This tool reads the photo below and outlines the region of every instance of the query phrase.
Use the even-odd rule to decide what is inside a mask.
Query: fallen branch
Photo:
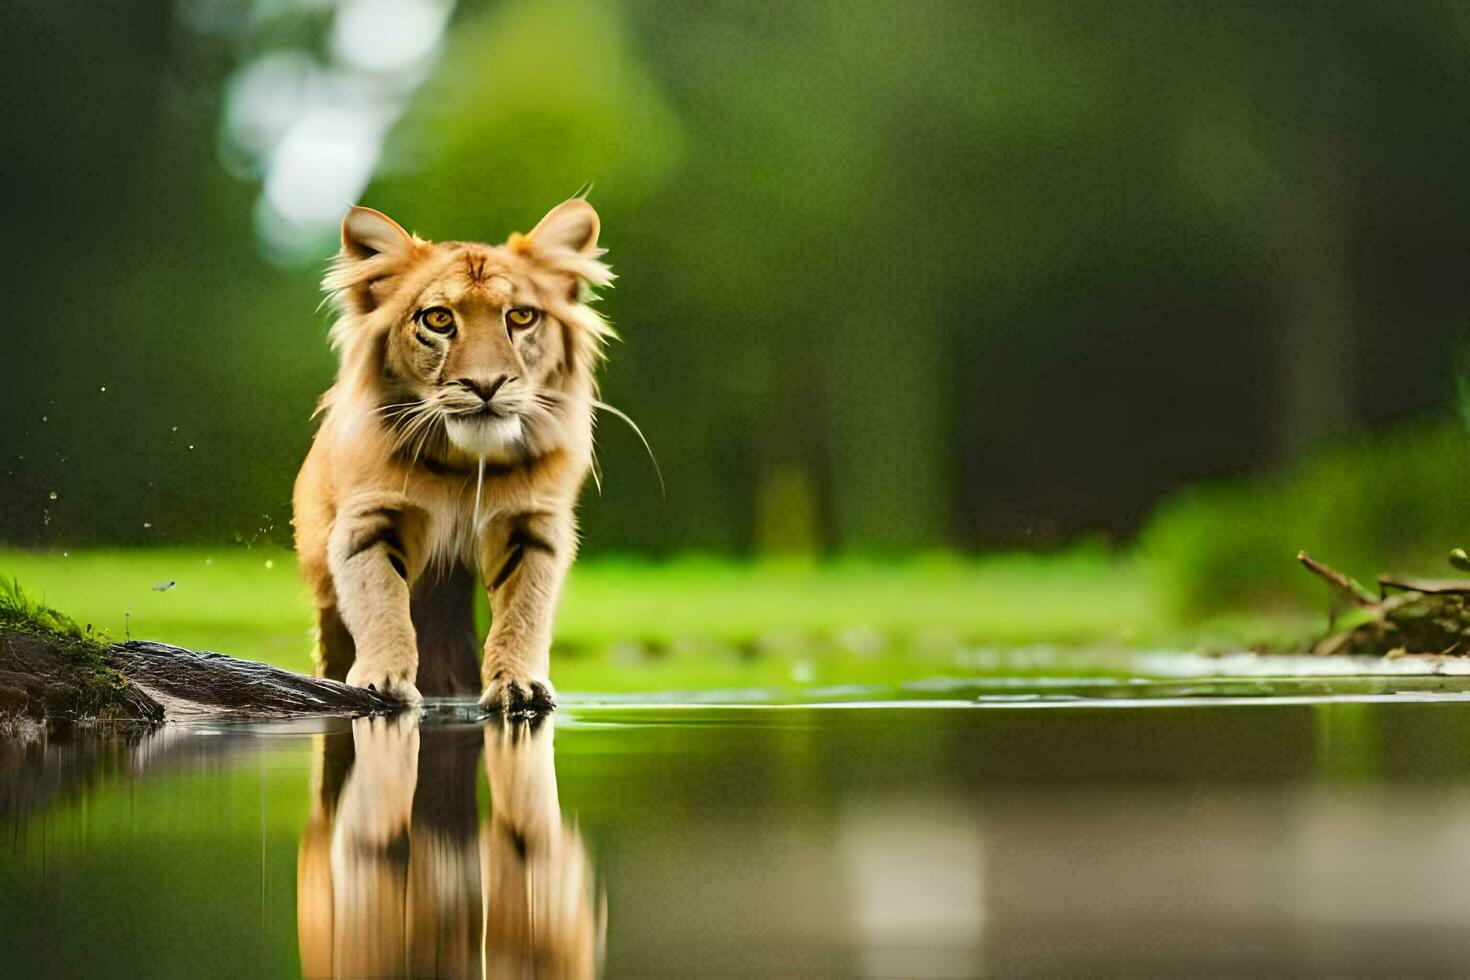
[[[1389,589],[1416,592],[1428,595],[1470,595],[1470,580],[1456,579],[1436,579],[1398,576],[1385,574],[1379,576],[1378,581],[1385,595]]]
[[[304,675],[254,661],[241,660],[215,653],[200,652],[149,641],[131,641],[113,647],[108,657],[126,677],[174,711],[260,715],[334,715],[355,716],[392,712],[400,703],[377,693],[332,680]]]

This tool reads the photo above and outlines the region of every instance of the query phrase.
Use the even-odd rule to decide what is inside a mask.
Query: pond
[[[1090,679],[956,682],[921,699],[863,697],[797,705],[667,703],[667,698],[571,699],[552,721],[535,727],[481,721],[468,704],[432,704],[421,719],[174,724],[141,739],[79,735],[0,752],[0,928],[5,972],[17,976],[565,975],[662,976],[777,974],[970,976],[1046,973],[1462,972],[1470,957],[1470,688],[1457,678],[1342,678],[1126,684]]]

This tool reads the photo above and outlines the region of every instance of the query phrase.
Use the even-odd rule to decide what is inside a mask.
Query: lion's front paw
[[[548,679],[502,667],[491,674],[479,703],[481,708],[487,711],[501,714],[504,718],[533,718],[550,713],[556,706],[555,691]]]
[[[351,686],[368,689],[411,705],[422,703],[422,697],[414,683],[416,671],[415,665],[402,664],[398,665],[359,659],[348,672],[346,683]]]

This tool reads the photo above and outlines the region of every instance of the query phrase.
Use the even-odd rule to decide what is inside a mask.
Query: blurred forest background
[[[1430,562],[1470,536],[1470,447],[1455,399],[1470,304],[1470,4],[801,2],[621,0],[139,0],[126,4],[17,0],[0,44],[7,97],[4,262],[8,278],[0,543],[41,548],[289,542],[289,486],[311,436],[310,410],[334,371],[317,284],[345,207],[360,200],[429,238],[503,239],[590,180],[618,282],[603,306],[624,336],[605,371],[604,396],[643,425],[668,479],[667,499],[635,438],[610,419],[601,428],[604,493],[584,504],[585,554],[869,555],[1143,547],[1183,608],[1204,610],[1299,587],[1290,556],[1304,546],[1368,575],[1396,562]]]

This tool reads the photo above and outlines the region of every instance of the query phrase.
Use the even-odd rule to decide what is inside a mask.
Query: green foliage
[[[1470,447],[1456,425],[1422,423],[1319,451],[1278,474],[1230,480],[1189,489],[1165,502],[1145,531],[1141,546],[1168,609],[1177,615],[1194,616],[1220,611],[1321,600],[1321,586],[1292,560],[1300,549],[1370,582],[1379,571],[1434,574],[1442,570],[1447,547],[1465,536],[1470,520],[1466,491],[1470,484]]]

